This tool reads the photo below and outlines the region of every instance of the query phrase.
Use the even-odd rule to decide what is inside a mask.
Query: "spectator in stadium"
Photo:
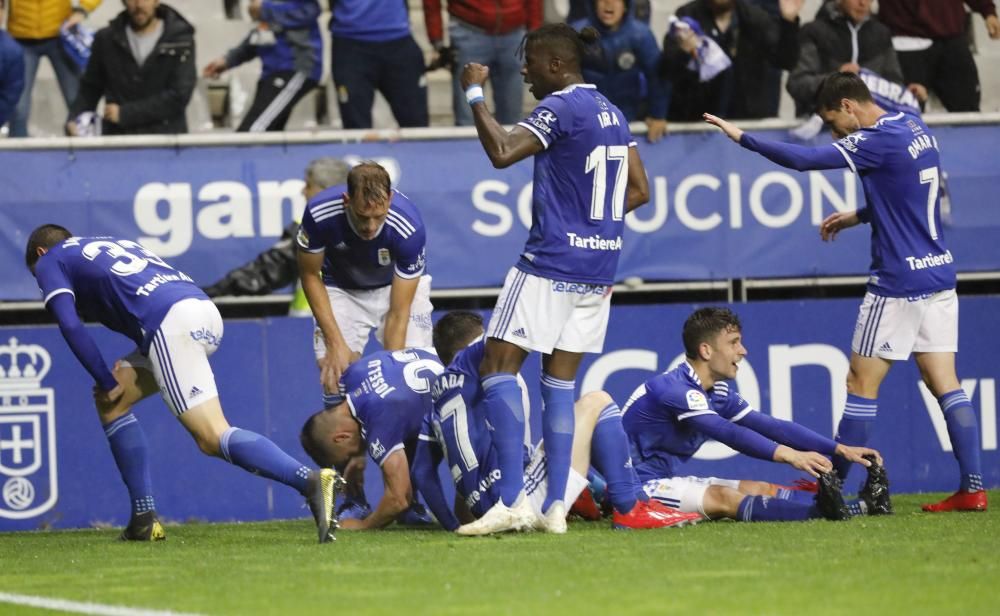
[[[568,15],[567,13],[566,22],[571,23],[587,18],[591,13],[591,5],[594,0],[569,0]],[[632,16],[636,19],[648,25],[650,24],[651,14],[651,5],[650,0],[632,0]]]
[[[707,110],[726,110],[730,116],[742,118],[764,118],[770,113],[772,105],[766,90],[760,88],[760,84],[766,82],[768,66],[789,70],[794,67],[798,56],[798,16],[805,0],[779,0],[780,18],[774,18],[762,9],[743,0],[693,0],[677,9],[677,17],[690,19],[698,25],[703,35],[678,36],[668,33],[664,40],[661,68],[663,77],[672,84],[672,94],[668,117],[669,121],[695,121]],[[701,36],[712,38],[731,60],[732,65],[703,83],[693,59],[702,42]]]
[[[745,521],[789,521],[823,517],[840,521],[854,515],[892,513],[881,457],[873,448],[845,446],[793,422],[777,419],[754,410],[733,387],[739,364],[746,355],[739,317],[728,308],[708,307],[694,311],[684,323],[682,334],[686,361],[678,367],[647,380],[631,397],[623,409],[623,424],[630,441],[633,463],[646,492],[653,498],[682,511],[699,513],[707,519],[724,518]],[[811,494],[787,489],[764,482],[679,476],[678,463],[688,461],[707,439],[714,439],[744,454],[760,459],[784,463],[819,478],[815,506]],[[845,503],[840,492],[841,483],[826,455],[867,466],[870,474],[857,502]]]
[[[800,47],[798,63],[790,73],[786,87],[796,104],[796,113],[800,116],[809,114],[814,110],[815,96],[821,82],[830,73],[842,71],[858,73],[863,67],[895,83],[903,83],[903,77],[896,54],[892,46],[891,34],[886,26],[874,18],[871,11],[872,0],[830,0],[821,7],[814,21],[804,25],[800,32]]]
[[[94,380],[94,399],[103,429],[131,502],[131,518],[119,539],[133,541],[155,541],[165,539],[164,529],[157,519],[146,436],[131,407],[154,393],[160,393],[168,408],[191,435],[202,452],[250,472],[283,483],[305,496],[316,520],[319,542],[328,542],[335,527],[333,504],[340,479],[331,469],[310,469],[284,452],[265,436],[229,425],[222,408],[209,357],[217,351],[223,338],[223,321],[215,305],[187,277],[132,240],[112,237],[75,237],[64,227],[47,223],[35,229],[28,238],[24,263],[36,279],[47,309],[56,320],[67,344]],[[82,320],[95,320],[132,340],[138,347],[109,368]]]
[[[500,497],[496,480],[499,473],[491,429],[482,406],[483,392],[478,377],[478,366],[484,351],[483,320],[477,313],[454,311],[441,318],[434,328],[434,342],[440,358],[449,364],[446,371],[438,377],[431,389],[432,406],[423,419],[411,472],[414,483],[443,527],[463,535],[478,535],[490,530],[477,528],[473,521],[490,509]],[[591,461],[605,474],[614,511],[613,524],[615,528],[663,528],[683,525],[698,518],[659,505],[643,492],[630,462],[627,439],[622,428],[620,410],[605,392],[590,392],[574,404],[575,423],[571,469],[565,495],[566,502],[574,502],[587,486],[586,477]],[[526,496],[533,504],[510,530],[547,529],[540,511],[549,486],[546,476],[547,458],[543,443],[526,451],[524,469]],[[442,461],[449,470],[457,495],[454,514],[445,499],[438,468]]]
[[[283,232],[279,241],[261,253],[252,261],[228,272],[222,279],[203,289],[210,298],[223,296],[264,295],[298,282],[299,275],[295,240],[301,220],[294,220]],[[312,160],[306,168],[302,193],[307,202],[323,190],[332,186],[346,184],[350,167],[345,161],[335,158],[326,157]],[[289,315],[306,317],[312,315],[300,283],[296,285],[295,292],[289,308]]]
[[[977,414],[958,379],[954,362],[958,344],[958,304],[954,258],[943,241],[939,189],[941,178],[938,142],[919,117],[902,112],[888,113],[876,103],[861,76],[845,72],[828,75],[817,93],[817,110],[839,141],[814,148],[754,138],[726,120],[705,113],[705,121],[719,127],[730,139],[784,167],[801,170],[850,168],[860,177],[868,203],[858,211],[834,212],[820,223],[820,239],[831,241],[843,230],[868,222],[872,227],[868,289],[856,320],[847,383],[847,402],[837,430],[837,442],[857,446],[867,444],[877,415],[879,387],[894,363],[913,355],[927,389],[936,397],[941,407],[960,473],[959,490],[942,502],[922,506],[928,512],[988,509],[980,458],[980,435]],[[850,466],[839,459],[834,465],[841,478],[846,478]]]
[[[514,124],[523,117],[521,64],[517,51],[526,32],[538,28],[542,21],[542,0],[446,0],[449,17],[449,33],[450,47],[445,47],[441,14],[441,0],[423,0],[424,16],[428,37],[435,50],[432,65],[442,62],[442,54],[451,56],[453,112],[457,126],[470,126],[474,124],[472,114],[460,84],[461,69],[468,63],[474,62],[489,66],[495,113],[501,124]]]
[[[174,134],[187,132],[186,109],[196,83],[194,28],[179,12],[157,0],[122,0],[126,8],[95,36],[91,54],[77,97],[71,107],[66,127],[67,133],[72,136],[78,134],[77,119],[82,112],[95,110],[100,99],[104,98],[102,133],[106,135],[137,134]]]
[[[905,81],[920,100],[926,100],[929,90],[935,93],[949,112],[979,111],[981,93],[978,73],[970,48],[970,34],[967,30],[966,4],[983,17],[991,40],[1000,39],[1000,21],[994,0],[890,0],[879,0],[879,18],[891,31]]]
[[[0,129],[4,126],[12,115],[24,88],[24,60],[22,48],[10,35],[6,30],[0,27]],[[0,25],[4,22],[6,0],[0,0]]]
[[[367,510],[363,516],[341,518],[339,527],[351,530],[371,530],[381,528],[397,520],[403,523],[411,523],[412,513],[417,510],[428,523],[422,506],[416,501],[410,477],[410,467],[423,418],[431,407],[431,383],[444,370],[436,355],[429,348],[410,348],[393,351],[381,351],[366,356],[345,369],[342,378],[348,394],[337,404],[314,414],[305,422],[300,433],[300,441],[307,454],[321,467],[343,468],[352,460],[366,452],[381,470],[384,487],[383,496],[373,511]]]
[[[388,172],[376,163],[364,162],[349,171],[346,185],[332,186],[316,194],[308,203],[296,239],[298,264],[301,283],[316,324],[313,340],[323,393],[324,408],[331,408],[343,401],[341,377],[347,367],[360,357],[372,332],[387,351],[408,347],[430,347],[432,343],[432,305],[430,299],[431,276],[425,272],[425,230],[419,211],[405,196],[392,188]],[[367,510],[363,492],[364,457],[355,458],[345,472],[350,501],[345,518]]]
[[[407,4],[401,0],[331,0],[332,71],[343,128],[348,129],[372,128],[372,107],[376,89],[383,94],[399,127],[420,127],[429,125],[427,91],[423,53],[411,35]]]
[[[627,0],[593,0],[587,17],[571,24],[577,30],[590,25],[600,33],[600,53],[588,54],[584,59],[583,76],[623,112],[627,121],[645,120],[648,129],[647,139],[654,143],[660,140],[667,131],[666,115],[668,102],[668,94],[658,72],[660,50],[650,29],[646,24],[634,18],[634,2]]]
[[[321,11],[317,0],[252,0],[248,8],[249,15],[258,23],[240,44],[204,67],[203,77],[216,78],[227,70],[259,57],[262,65],[261,75],[251,107],[243,118],[236,132],[258,132],[283,130],[295,105],[319,84],[322,73],[322,42],[317,19]]]
[[[760,85],[762,100],[767,100],[764,109],[767,117],[778,117],[782,90],[782,70],[774,65],[768,65],[765,70],[765,76]],[[760,7],[775,19],[780,18],[779,0],[749,0],[751,4]]]
[[[24,61],[24,87],[10,123],[10,137],[27,137],[32,101],[32,92],[41,57],[47,57],[52,66],[64,101],[68,109],[76,98],[81,78],[81,70],[63,49],[59,36],[61,26],[71,27],[82,22],[90,12],[100,5],[101,0],[16,0],[10,4],[7,27],[10,34],[23,47]]]

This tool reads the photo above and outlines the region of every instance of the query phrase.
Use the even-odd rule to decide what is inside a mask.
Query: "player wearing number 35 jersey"
[[[72,237],[69,231],[57,225],[43,225],[32,232],[26,247],[26,265],[36,277],[47,309],[52,313],[72,351],[95,380],[94,394],[97,410],[116,463],[131,498],[132,509],[129,524],[120,537],[124,540],[163,540],[164,532],[156,517],[146,437],[130,406],[157,391],[206,455],[217,456],[252,473],[282,482],[304,494],[317,520],[320,542],[329,542],[334,524],[333,505],[338,478],[333,470],[312,470],[289,456],[267,438],[248,430],[230,427],[222,411],[213,373],[207,358],[217,350],[223,338],[223,323],[217,308],[186,274],[174,269],[134,241],[111,237]],[[135,341],[138,349],[109,369],[79,316],[99,322]]]
[[[586,45],[596,43],[598,33],[591,27],[578,33],[566,24],[547,24],[525,36],[523,74],[539,104],[529,117],[507,131],[491,116],[484,103],[482,85],[488,77],[488,68],[478,64],[465,65],[461,80],[473,112],[479,138],[494,167],[503,168],[534,155],[533,220],[527,243],[516,265],[509,272],[487,330],[488,337],[479,370],[484,392],[483,406],[493,432],[501,478],[496,508],[475,522],[475,534],[511,529],[502,522],[531,512],[523,491],[521,443],[524,435],[523,409],[515,376],[530,351],[542,352],[542,429],[547,452],[549,492],[542,507],[548,532],[566,532],[564,496],[570,468],[573,438],[576,371],[584,352],[601,352],[608,321],[611,289],[622,245],[624,214],[648,201],[648,182],[624,115],[592,85],[584,83],[580,68]]]
[[[825,79],[817,94],[819,112],[839,140],[831,145],[812,148],[758,140],[722,119],[706,114],[705,120],[721,128],[731,139],[783,166],[800,170],[849,168],[860,176],[868,204],[856,212],[836,212],[825,219],[820,226],[821,239],[832,240],[839,231],[866,222],[872,226],[870,277],[853,336],[846,408],[838,428],[837,440],[846,445],[865,445],[877,414],[879,386],[893,362],[914,355],[924,381],[941,405],[961,474],[959,491],[941,503],[924,506],[925,511],[984,510],[987,505],[980,466],[979,431],[975,412],[958,381],[955,369],[958,335],[958,301],[955,291],[956,279],[953,254],[945,247],[939,207],[940,166],[937,140],[917,116],[886,112],[876,104],[861,78],[850,73],[834,73]],[[850,467],[839,461],[834,464],[843,480]]]

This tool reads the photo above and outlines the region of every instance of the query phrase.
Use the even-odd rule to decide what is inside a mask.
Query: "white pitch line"
[[[4,603],[41,608],[44,609],[101,616],[197,616],[196,614],[180,612],[146,609],[86,602],[81,602],[36,596],[23,595],[0,592],[0,603]]]

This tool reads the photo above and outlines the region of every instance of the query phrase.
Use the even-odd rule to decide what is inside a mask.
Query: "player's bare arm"
[[[543,149],[542,143],[529,131],[516,125],[510,132],[501,126],[490,113],[484,101],[472,104],[472,110],[479,139],[494,168],[505,168],[519,161],[532,156]],[[482,87],[488,76],[489,68],[480,64],[470,63],[463,68],[461,79],[461,86],[465,91],[474,86]]]
[[[399,515],[408,508],[413,496],[407,457],[403,450],[398,450],[387,457],[381,465],[385,491],[382,498],[373,512],[367,517],[361,520],[349,519],[342,521],[341,527],[348,530],[369,530],[382,528],[390,524]]]
[[[774,461],[788,464],[797,469],[808,473],[815,477],[832,470],[832,463],[824,456],[815,452],[805,452],[796,450],[780,444],[774,452]]]
[[[635,209],[648,202],[650,197],[648,179],[644,166],[636,148],[631,146],[629,150],[627,187],[626,198],[626,213],[630,212]]]
[[[309,253],[300,250],[297,254],[300,277],[305,294],[317,323],[323,334],[326,347],[326,356],[318,361],[320,369],[320,381],[327,393],[338,393],[341,375],[351,361],[351,353],[337,325],[323,280],[321,271],[324,257],[324,253]]]
[[[744,131],[733,124],[723,119],[708,113],[704,113],[703,117],[706,122],[717,127],[728,137],[734,142],[739,143]]]
[[[398,350],[405,347],[408,323],[410,318],[410,309],[421,278],[419,276],[411,279],[403,278],[396,274],[391,282],[389,308],[386,317],[383,346],[387,350]]]
[[[836,212],[830,215],[823,220],[820,225],[820,234],[822,241],[833,241],[839,232],[843,230],[857,225],[861,223],[856,211],[849,212]]]

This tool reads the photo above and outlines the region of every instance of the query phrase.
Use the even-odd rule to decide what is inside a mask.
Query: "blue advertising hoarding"
[[[102,523],[125,524],[129,502],[93,407],[90,378],[74,358],[55,327],[0,328],[0,531],[51,527],[83,527]],[[850,338],[859,303],[851,299],[752,303],[734,306],[743,322],[748,357],[741,365],[737,384],[743,396],[756,407],[775,416],[795,420],[825,435],[832,434],[844,404]],[[298,429],[320,403],[318,377],[311,351],[311,323],[309,319],[278,319],[227,322],[224,343],[211,360],[229,423],[265,434],[294,456],[307,460],[298,442]],[[202,454],[158,398],[140,403],[135,410],[147,434],[152,454],[152,477],[159,511],[166,520],[253,520],[309,516],[300,497],[287,487],[255,477]],[[955,489],[958,471],[937,402],[918,385],[920,375],[912,362],[897,362],[881,389],[878,421],[870,444],[883,452],[894,491],[905,492]],[[688,305],[615,306],[603,355],[586,357],[578,376],[578,392],[606,389],[621,405],[643,380],[681,360],[680,327],[694,306]],[[984,481],[988,488],[1000,486],[996,392],[1000,369],[995,361],[997,297],[962,298],[958,373],[980,419]],[[680,471],[686,474],[791,482],[801,475],[789,467],[738,455],[716,443],[709,443]],[[109,361],[132,350],[128,340],[100,328],[90,330]],[[366,485],[373,504],[382,491],[377,465],[368,464]],[[537,410],[538,359],[532,356],[524,371]],[[847,487],[853,492],[863,476],[856,469]],[[538,412],[532,413],[533,434],[540,434]]]
[[[0,300],[38,299],[38,292],[28,272],[20,267],[27,234],[40,223],[57,222],[79,235],[114,235],[138,241],[205,286],[275,242],[283,229],[304,206],[302,174],[308,161],[321,156],[340,156],[351,162],[372,158],[387,167],[396,185],[419,206],[427,227],[429,268],[438,289],[499,286],[524,243],[530,219],[532,163],[526,160],[506,170],[493,169],[476,139],[461,139],[359,143],[297,143],[267,145],[27,150],[0,149],[0,259],[9,265],[0,270]],[[628,217],[618,278],[637,277],[647,280],[712,280],[865,274],[868,263],[868,229],[846,232],[832,245],[820,243],[817,230],[821,219],[836,209],[849,210],[863,205],[860,183],[848,170],[800,173],[783,169],[736,146],[716,132],[676,134],[653,146],[640,140],[640,151],[650,179],[651,201]],[[1000,176],[995,154],[1000,125],[935,127],[950,192],[951,211],[946,213],[945,235],[960,271],[1000,271],[1000,210],[996,206],[996,189]],[[784,131],[766,131],[767,138],[787,139]],[[489,260],[469,258],[480,253],[503,256]]]

